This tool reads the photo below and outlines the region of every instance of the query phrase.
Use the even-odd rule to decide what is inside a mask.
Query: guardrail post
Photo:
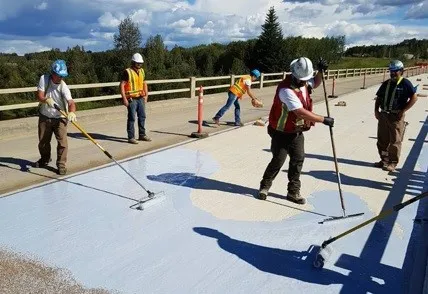
[[[196,84],[196,78],[194,77],[190,77],[190,99],[195,98]]]
[[[384,69],[383,76],[383,83],[385,81],[386,75],[386,69]]]
[[[359,89],[366,89],[366,71],[368,70],[365,70],[363,80],[363,86]]]
[[[235,76],[236,75],[232,74],[230,76],[230,86],[234,85],[235,81]]]
[[[325,79],[329,80],[330,76],[330,70],[327,70],[327,78]]]
[[[286,78],[287,72],[284,71],[283,74],[283,80]]]
[[[265,73],[261,73],[260,82],[259,88],[262,89],[263,88],[264,74]]]

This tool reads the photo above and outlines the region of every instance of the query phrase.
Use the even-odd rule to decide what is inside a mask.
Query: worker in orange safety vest
[[[230,107],[234,104],[235,108],[235,113],[234,111],[235,119],[235,126],[243,126],[240,115],[240,105],[239,100],[241,100],[244,94],[248,94],[251,98],[254,106],[254,102],[258,101],[254,94],[251,90],[251,86],[253,82],[260,78],[261,74],[260,74],[259,70],[255,69],[251,71],[250,75],[245,75],[238,79],[229,89],[228,94],[228,98],[225,105],[219,110],[213,118],[214,123],[218,125],[220,119]]]
[[[146,114],[145,109],[148,98],[148,93],[147,84],[145,81],[145,73],[142,67],[144,61],[140,53],[135,53],[132,57],[132,63],[130,68],[128,68],[123,72],[120,84],[120,90],[124,106],[127,107],[128,112],[127,121],[127,128],[128,142],[132,144],[138,144],[138,142],[135,138],[135,131],[134,127],[136,114],[138,117],[138,131],[139,135],[138,140],[143,141],[152,141],[146,134],[145,125]]]

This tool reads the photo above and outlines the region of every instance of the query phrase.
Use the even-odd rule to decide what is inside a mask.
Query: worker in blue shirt
[[[398,60],[394,60],[389,64],[390,78],[382,83],[376,94],[375,111],[375,116],[378,121],[377,136],[377,147],[381,160],[373,165],[391,172],[395,170],[399,160],[405,125],[405,113],[417,102],[417,97],[415,88],[409,80],[403,77],[404,67],[403,63]]]

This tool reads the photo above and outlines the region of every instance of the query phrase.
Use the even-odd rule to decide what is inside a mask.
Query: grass
[[[363,68],[374,68],[387,67],[391,59],[387,58],[364,57],[345,57],[337,63],[331,65],[329,68],[330,69]],[[402,60],[406,67],[414,66],[417,61],[415,60]]]

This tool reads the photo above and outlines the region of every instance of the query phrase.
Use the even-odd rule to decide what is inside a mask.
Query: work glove
[[[48,98],[44,101],[47,105],[48,103],[48,106],[54,108],[55,102],[52,98]]]
[[[330,117],[324,117],[323,124],[327,125],[331,127],[335,126],[334,125],[334,118]]]
[[[317,63],[317,66],[318,70],[323,71],[323,72],[327,71],[328,67],[328,62],[324,59],[321,57],[320,57]]]
[[[75,122],[77,119],[76,114],[73,112],[69,112],[67,116],[68,121],[71,122]]]

